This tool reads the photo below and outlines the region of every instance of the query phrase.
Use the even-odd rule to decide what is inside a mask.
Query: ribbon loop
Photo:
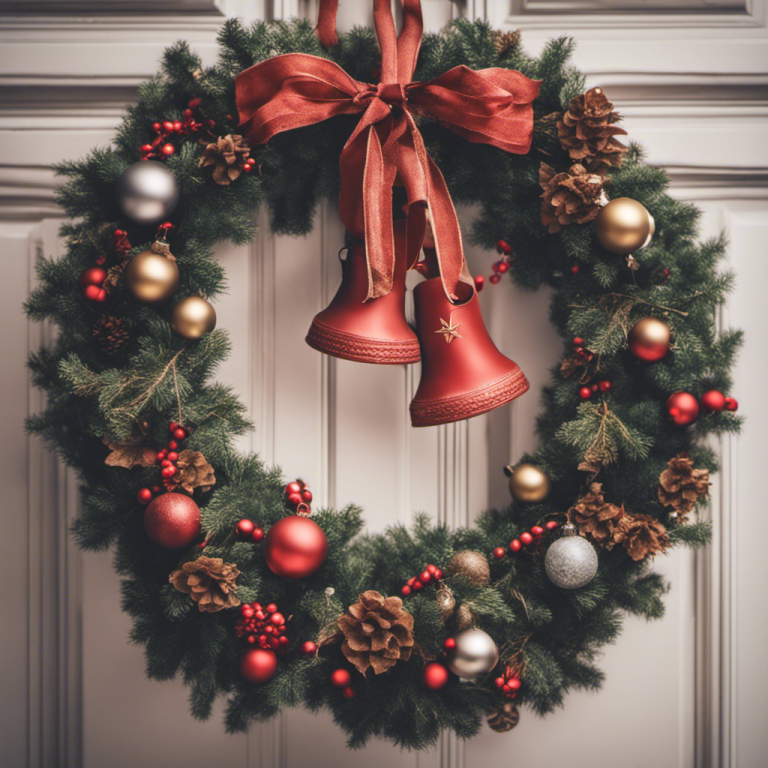
[[[416,261],[423,241],[426,207],[432,218],[438,264],[447,296],[454,299],[459,281],[468,281],[458,220],[443,176],[427,153],[412,113],[434,118],[469,141],[488,144],[512,153],[524,154],[530,150],[533,130],[533,102],[541,85],[518,72],[497,68],[476,71],[461,65],[428,82],[411,82],[423,31],[420,0],[403,0],[403,28],[397,37],[389,0],[373,0],[376,28],[382,53],[382,82],[375,85],[358,82],[332,61],[305,54],[283,54],[255,65],[236,76],[235,89],[241,130],[253,147],[264,143],[277,133],[321,122],[337,115],[363,113],[340,156],[341,186],[338,212],[351,234],[366,241],[369,282],[368,299],[384,295],[391,290],[394,271],[394,249],[392,223],[392,187],[399,172],[405,186],[408,202],[407,243],[409,266]],[[322,0],[318,31],[324,43],[335,44],[335,0]]]

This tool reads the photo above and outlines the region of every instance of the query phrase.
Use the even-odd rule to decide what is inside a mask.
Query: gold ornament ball
[[[142,302],[149,303],[155,303],[164,301],[171,297],[179,283],[179,270],[175,261],[150,250],[146,250],[133,257],[126,268],[125,273],[126,284],[135,298]]]
[[[513,497],[519,501],[534,502],[540,501],[547,497],[550,489],[550,482],[548,476],[539,468],[531,464],[523,463],[514,468],[506,468],[509,475],[509,488]]]
[[[465,680],[473,680],[483,676],[495,668],[498,662],[499,656],[498,648],[492,638],[485,632],[477,628],[471,628],[458,632],[454,637],[456,645],[447,658],[447,666],[455,674]]]
[[[650,243],[652,237],[655,230],[655,223],[653,218],[642,204],[630,198],[617,198],[609,202],[602,208],[595,221],[595,232],[600,243],[608,250],[619,255],[629,255]]]
[[[172,313],[170,321],[173,331],[184,338],[191,340],[199,339],[205,334],[211,332],[216,326],[216,314],[212,305],[206,300],[192,295],[178,303]]]
[[[470,550],[463,550],[458,552],[453,556],[448,565],[448,572],[452,575],[464,575],[473,583],[479,585],[488,585],[490,582],[490,568],[488,560],[485,555],[479,552]]]

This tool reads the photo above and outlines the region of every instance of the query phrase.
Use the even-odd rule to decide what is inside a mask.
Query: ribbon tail
[[[338,40],[336,30],[336,20],[338,4],[338,0],[321,0],[318,15],[318,20],[316,29],[319,40],[322,46],[327,49],[338,44]]]

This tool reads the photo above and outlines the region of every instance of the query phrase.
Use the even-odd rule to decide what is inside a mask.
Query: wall
[[[768,639],[768,610],[761,598],[768,580],[761,554],[759,475],[765,456],[765,310],[768,161],[768,49],[764,3],[743,1],[535,0],[422,0],[428,29],[437,29],[455,15],[486,18],[499,27],[525,29],[525,45],[534,53],[552,35],[570,33],[580,42],[575,60],[592,84],[603,84],[626,118],[625,127],[672,176],[674,194],[704,207],[703,236],[727,227],[731,241],[729,261],[739,275],[738,288],[720,322],[744,327],[748,335],[734,391],[749,419],[742,437],[717,443],[725,467],[713,489],[714,545],[702,553],[679,552],[657,563],[672,584],[666,619],[649,624],[628,617],[623,637],[602,658],[608,681],[600,694],[571,694],[563,710],[542,721],[526,711],[517,730],[502,736],[488,730],[466,744],[446,735],[431,753],[410,756],[379,742],[355,754],[343,749],[343,738],[327,718],[294,711],[238,737],[223,735],[220,710],[204,725],[189,718],[182,684],[147,682],[140,649],[125,643],[130,623],[119,611],[118,583],[107,554],[79,554],[65,532],[77,509],[75,482],[37,443],[24,437],[22,417],[41,408],[41,395],[29,387],[23,361],[54,329],[25,323],[20,307],[34,281],[34,259],[59,253],[51,164],[108,143],[125,103],[134,98],[137,84],[154,73],[163,46],[183,37],[212,62],[217,28],[227,15],[284,17],[317,12],[313,0],[0,1],[0,241],[2,248],[3,387],[0,407],[6,430],[5,539],[14,541],[10,571],[26,578],[9,593],[3,631],[0,766],[94,768],[222,764],[271,767],[390,765],[449,768],[511,763],[532,768],[567,763],[596,766],[760,766],[768,744],[761,720],[768,700],[762,652]],[[411,430],[406,407],[418,381],[416,369],[380,369],[324,358],[302,342],[308,323],[336,289],[341,227],[325,208],[311,237],[300,239],[271,237],[262,214],[261,234],[250,247],[221,246],[219,255],[230,276],[231,295],[217,304],[220,325],[231,331],[236,352],[221,374],[242,395],[258,428],[242,445],[310,481],[319,504],[362,503],[372,531],[421,509],[452,525],[465,523],[487,505],[505,503],[507,489],[500,468],[534,443],[535,393],[489,417],[427,430]],[[560,350],[547,321],[547,296],[522,294],[505,282],[482,293],[483,312],[494,339],[525,369],[536,391]],[[371,21],[367,3],[341,0],[340,28]],[[490,255],[469,251],[471,266],[487,274]],[[465,226],[473,212],[460,212]]]

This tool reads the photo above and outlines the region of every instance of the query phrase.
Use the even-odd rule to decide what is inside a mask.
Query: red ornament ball
[[[666,356],[669,350],[670,336],[670,329],[666,322],[658,318],[648,317],[640,320],[633,326],[628,335],[629,349],[636,358],[648,362],[654,362],[660,360]]]
[[[720,392],[716,390],[711,390],[706,392],[701,396],[700,400],[702,408],[705,412],[718,412],[724,410],[726,407],[726,397]]]
[[[729,411],[738,411],[738,402],[735,398],[727,397],[726,402],[725,409]]]
[[[699,406],[695,397],[691,394],[683,391],[679,391],[671,395],[667,401],[666,408],[669,416],[676,425],[685,426],[692,424],[698,416],[699,412]]]
[[[156,544],[167,549],[178,549],[191,545],[201,532],[201,520],[200,511],[196,503],[188,496],[178,493],[164,493],[154,499],[148,506],[144,514],[144,527],[150,539]]]
[[[445,666],[437,662],[433,662],[426,665],[423,675],[424,683],[429,690],[440,690],[447,684],[449,677],[449,673]]]
[[[251,537],[254,531],[255,527],[254,523],[247,519],[241,519],[236,525],[236,534],[241,538],[247,538]]]
[[[445,651],[448,652],[454,650],[456,647],[456,640],[453,638],[447,638],[444,642],[443,646]]]
[[[182,427],[177,427],[173,432],[173,437],[177,440],[184,440],[187,436],[186,430]]]
[[[410,585],[404,585],[401,589],[401,594],[406,597],[411,594],[412,590]]]
[[[83,272],[79,280],[79,284],[82,290],[91,285],[96,286],[101,286],[107,277],[107,271],[100,267],[90,267]]]
[[[521,549],[522,545],[521,541],[519,539],[515,539],[510,542],[510,543],[509,547],[512,552],[517,552]]]
[[[301,655],[307,657],[316,655],[317,650],[317,646],[313,641],[307,641],[302,644],[300,649]]]
[[[493,554],[495,558],[499,560],[502,559],[505,555],[506,550],[502,547],[497,547],[493,550]]]
[[[590,398],[593,394],[592,389],[588,386],[584,386],[579,389],[579,395],[582,400],[586,400]]]
[[[254,542],[258,543],[262,541],[264,537],[264,533],[263,529],[259,528],[255,528],[252,533],[251,537]]]
[[[266,535],[264,549],[264,556],[268,566],[277,575],[295,579],[307,577],[319,569],[325,560],[328,548],[326,536],[318,524],[306,516],[292,515],[282,519],[272,526]]]
[[[330,678],[330,681],[333,686],[339,688],[345,688],[349,686],[351,681],[351,676],[348,670],[340,668],[333,671]]]
[[[152,493],[150,489],[146,488],[141,488],[137,495],[139,502],[143,504],[148,504],[152,499]]]
[[[273,651],[259,648],[254,648],[245,652],[240,658],[239,669],[242,676],[247,682],[261,685],[270,681],[274,676],[277,670],[277,657]]]

